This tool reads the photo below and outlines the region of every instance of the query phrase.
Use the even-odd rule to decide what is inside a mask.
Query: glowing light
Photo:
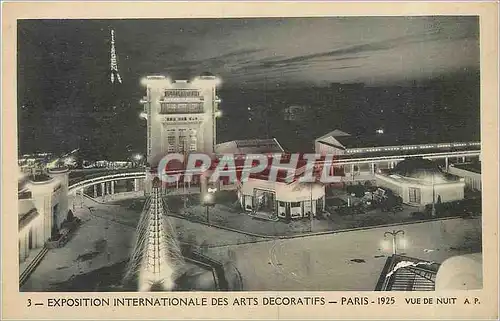
[[[155,88],[160,88],[165,87],[171,85],[171,81],[169,78],[162,75],[152,75],[144,77],[141,80],[141,85],[146,87]]]
[[[383,251],[384,251],[388,252],[392,250],[392,245],[391,241],[387,240],[382,240],[384,241],[381,241],[380,245]]]
[[[401,249],[407,249],[409,245],[409,243],[407,239],[405,238],[400,238],[399,241],[398,247]]]
[[[75,161],[74,157],[68,157],[64,159],[64,164],[66,165],[70,165],[74,163]]]
[[[383,134],[384,133],[384,129],[380,128],[381,129],[377,129],[376,132],[378,134]]]
[[[131,258],[126,269],[125,280],[138,279],[138,291],[150,291],[157,287],[163,290],[169,291],[173,289],[180,267],[184,265],[179,243],[176,238],[176,233],[174,227],[165,213],[165,204],[161,198],[160,187],[153,187],[151,195],[140,218],[136,235],[135,246],[131,254]]]
[[[215,117],[221,117],[222,116],[222,112],[220,110],[216,112],[215,113]]]
[[[193,86],[194,86],[202,88],[209,88],[213,86],[217,87],[221,85],[222,84],[222,80],[220,78],[216,77],[208,77],[206,78],[196,77],[191,81],[189,82],[193,84]]]
[[[209,192],[210,193],[207,193],[204,197],[204,202],[208,204],[212,202],[213,200],[213,194]]]
[[[144,157],[140,154],[134,154],[133,157],[134,160],[139,161]]]
[[[147,113],[143,112],[142,111],[139,115],[139,117],[143,119],[147,119],[148,117]]]

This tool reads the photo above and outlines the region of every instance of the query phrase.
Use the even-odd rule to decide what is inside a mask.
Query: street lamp
[[[432,174],[432,208],[431,213],[432,217],[434,217],[436,216],[435,199],[435,189],[434,174]]]
[[[210,225],[209,207],[211,207],[215,206],[214,199],[214,194],[209,192],[210,193],[205,194],[205,195],[203,198],[203,205],[205,206],[206,210],[206,219],[208,224]]]
[[[397,253],[397,242],[396,244],[397,235],[400,234],[403,236],[404,236],[404,231],[402,230],[392,230],[394,231],[389,231],[384,233],[384,238],[386,238],[388,236],[392,236],[392,245],[393,255],[396,255]]]

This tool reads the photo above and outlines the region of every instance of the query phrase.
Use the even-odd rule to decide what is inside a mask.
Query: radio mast
[[[111,47],[110,66],[110,70],[111,72],[110,77],[111,83],[115,83],[115,79],[118,83],[122,83],[122,82],[121,78],[118,72],[117,58],[116,55],[115,43],[114,30],[111,30]]]

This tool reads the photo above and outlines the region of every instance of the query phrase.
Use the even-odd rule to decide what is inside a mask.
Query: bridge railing
[[[81,181],[68,187],[68,192],[70,193],[74,192],[78,189],[85,188],[96,184],[105,182],[110,181],[122,180],[127,179],[142,179],[146,177],[145,172],[141,171],[142,172],[123,173],[101,176]]]
[[[133,168],[131,169],[109,169],[87,170],[72,170],[69,175],[69,181],[71,185],[78,183],[78,182],[94,178],[101,177],[107,175],[119,174],[124,173],[133,173],[141,170],[138,168]]]

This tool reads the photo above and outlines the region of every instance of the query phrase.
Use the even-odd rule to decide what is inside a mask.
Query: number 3
[[[28,299],[28,303],[27,307],[30,307],[31,305],[31,299]]]

